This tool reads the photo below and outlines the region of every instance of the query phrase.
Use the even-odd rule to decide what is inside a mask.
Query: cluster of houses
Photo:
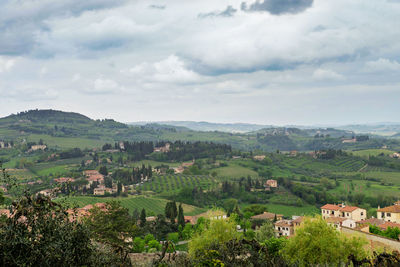
[[[47,145],[32,145],[30,149],[27,151],[30,152],[41,150],[43,151],[47,149]]]
[[[327,204],[321,207],[321,214],[328,224],[339,230],[343,228],[349,228],[369,233],[369,226],[374,225],[381,230],[387,230],[389,227],[394,228],[396,227],[400,229],[400,201],[397,201],[394,205],[383,208],[378,208],[377,213],[377,218],[367,218],[367,214],[366,210],[355,206],[348,206],[344,204]],[[266,212],[251,217],[252,220],[269,220],[274,221],[275,232],[277,237],[290,237],[294,235],[297,227],[301,225],[304,217],[300,216],[293,216],[292,219],[288,220],[283,219],[283,215]]]
[[[12,148],[12,144],[8,142],[0,141],[0,149],[8,148]]]

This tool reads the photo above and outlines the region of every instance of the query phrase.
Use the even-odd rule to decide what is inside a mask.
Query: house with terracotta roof
[[[276,214],[268,212],[264,212],[261,214],[259,214],[251,217],[252,220],[274,220],[276,216],[277,221],[279,221],[283,219],[283,215],[281,214]]]
[[[334,204],[327,204],[321,207],[321,213],[323,218],[326,219],[330,217],[339,217],[344,218],[351,219],[354,221],[358,221],[366,219],[367,214],[366,210],[355,206],[347,206],[343,204],[336,205]]]
[[[277,180],[271,179],[269,179],[269,181],[268,179],[264,185],[264,187],[272,188],[276,188],[278,187],[278,183]]]
[[[295,229],[300,226],[301,226],[302,222],[303,224],[304,216],[292,216],[292,220],[293,218],[292,222]]]
[[[289,237],[294,235],[294,228],[293,221],[291,220],[281,220],[276,222],[275,222],[274,226],[275,226],[275,234],[277,237],[286,236],[284,237]]]
[[[332,226],[338,230],[340,230],[342,226],[342,224],[346,219],[347,218],[337,217],[328,217],[325,219],[328,224]]]
[[[75,179],[67,177],[62,177],[54,179],[55,182],[60,183],[74,182],[75,180]]]
[[[384,230],[382,231],[386,230],[390,227],[392,228],[396,228],[400,229],[400,224],[392,222],[387,222],[389,221],[385,222],[384,223],[377,226],[379,228],[381,229],[379,230]]]
[[[381,219],[387,222],[391,222],[400,223],[400,203],[398,200],[394,205],[383,208],[379,208],[378,206],[377,214],[377,218],[380,219]]]

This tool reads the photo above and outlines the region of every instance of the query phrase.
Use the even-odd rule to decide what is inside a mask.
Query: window
[[[348,214],[347,212],[347,216],[350,216],[349,212]]]
[[[362,211],[361,214],[362,217],[364,215]]]
[[[391,213],[387,213],[387,217],[391,217]]]

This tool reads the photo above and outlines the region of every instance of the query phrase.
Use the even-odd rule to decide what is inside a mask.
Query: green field
[[[71,206],[83,207],[89,204],[104,203],[110,201],[119,201],[123,207],[128,208],[131,213],[136,209],[140,210],[144,208],[148,215],[164,214],[165,206],[168,200],[157,198],[146,197],[142,196],[132,197],[119,197],[115,198],[111,197],[95,197],[78,196],[74,197],[69,197],[56,200]],[[205,211],[205,209],[203,209],[189,205],[183,204],[183,208],[186,215],[194,215],[199,214]]]
[[[208,176],[202,175],[185,175],[178,174],[174,175],[157,175],[152,178],[150,182],[145,182],[141,187],[142,190],[147,191],[152,191],[158,193],[169,194],[178,193],[182,189],[187,187],[192,188],[196,187],[201,188],[204,190],[208,190],[212,188],[217,185],[217,182],[212,178]]]
[[[61,137],[55,137],[47,135],[39,134],[32,134],[28,136],[27,135],[26,140],[29,142],[37,142],[41,139],[43,140],[45,144],[52,148],[58,148],[62,149],[75,148],[79,148],[83,149],[87,148],[90,149],[95,148],[99,148],[107,142],[106,140],[99,140],[83,138]]]
[[[377,156],[383,153],[385,155],[390,155],[394,153],[395,153],[395,151],[384,149],[365,149],[367,150],[352,151],[348,151],[350,152],[355,156],[363,157],[376,156]]]
[[[218,177],[237,178],[245,177],[249,176],[254,177],[258,177],[258,173],[248,168],[241,166],[237,165],[237,164],[229,162],[229,166],[215,169],[216,172]]]

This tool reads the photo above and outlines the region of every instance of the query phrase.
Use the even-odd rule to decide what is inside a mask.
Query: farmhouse
[[[336,205],[334,204],[327,204],[321,207],[322,218],[326,219],[330,217],[339,217],[344,218],[351,219],[354,221],[360,221],[366,219],[366,214],[367,216],[366,210],[355,206],[347,206],[343,204]]]
[[[156,147],[154,148],[154,152],[159,152],[166,153],[170,151],[170,143],[166,143],[165,146],[161,147]]]
[[[261,161],[265,159],[267,157],[264,155],[257,155],[252,158],[255,160]]]
[[[277,180],[269,179],[269,181],[268,179],[264,185],[264,187],[269,188],[277,188],[278,186]]]
[[[75,179],[67,177],[62,177],[54,179],[55,182],[60,183],[74,182],[75,180]]]
[[[400,223],[400,201],[398,201],[394,203],[394,205],[383,208],[379,208],[378,206],[377,215],[378,219],[381,219],[385,221],[390,222]]]
[[[45,145],[32,145],[29,151],[31,151],[44,150],[48,147]]]
[[[283,219],[283,215],[281,214],[276,214],[268,212],[263,212],[262,214],[256,215],[251,217],[252,220],[274,220],[275,218],[279,221]]]
[[[89,183],[90,186],[93,182],[97,182],[101,184],[104,182],[104,176],[100,174],[96,175],[92,175],[88,178],[87,179],[87,180]]]
[[[277,237],[286,236],[284,237],[289,237],[294,235],[294,226],[291,220],[281,220],[275,223],[275,233]]]

